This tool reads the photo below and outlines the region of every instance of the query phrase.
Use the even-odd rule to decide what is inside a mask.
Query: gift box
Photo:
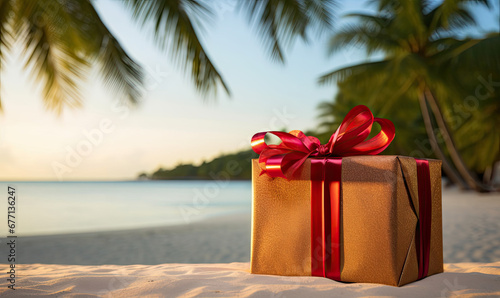
[[[343,282],[364,282],[400,286],[443,271],[441,200],[441,160],[419,159],[402,156],[374,155],[384,150],[395,136],[394,126],[386,119],[374,118],[366,106],[358,106],[349,113],[328,144],[322,145],[314,138],[297,131],[289,133],[271,132],[283,141],[278,145],[267,145],[264,141],[265,133],[255,134],[251,145],[261,157],[252,161],[252,178],[253,194],[251,268],[251,273],[293,276],[320,276]],[[373,139],[365,140],[374,122],[379,122],[382,129]]]

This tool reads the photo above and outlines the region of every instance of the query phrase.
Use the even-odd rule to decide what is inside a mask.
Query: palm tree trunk
[[[490,185],[491,183],[493,171],[493,168],[491,164],[490,166],[486,167],[486,168],[483,175],[483,183],[487,185]]]
[[[419,100],[421,112],[424,122],[425,127],[433,150],[437,157],[442,160],[443,169],[447,176],[453,183],[457,185],[462,189],[469,189],[468,185],[464,181],[454,168],[452,167],[444,153],[439,146],[432,124],[430,114],[428,109],[426,100],[425,96],[423,92],[419,92]]]
[[[428,86],[424,86],[424,97],[429,103],[435,118],[438,126],[442,134],[446,147],[455,166],[458,171],[469,187],[478,191],[490,191],[492,190],[480,182],[477,177],[474,177],[472,173],[468,169],[460,154],[457,149],[449,128],[443,116],[441,109],[439,105]]]

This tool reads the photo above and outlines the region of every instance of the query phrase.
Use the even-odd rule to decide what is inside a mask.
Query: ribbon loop
[[[309,156],[320,157],[341,157],[357,155],[375,155],[385,150],[395,137],[395,128],[393,124],[390,120],[381,118],[375,118],[367,106],[359,105],[352,109],[346,116],[339,127],[331,137],[328,143],[323,146],[318,139],[312,136],[306,136],[302,131],[294,130],[289,133],[276,131],[260,132],[254,135],[251,142],[252,148],[259,156],[259,163],[261,170],[261,175],[265,173],[272,177],[282,177],[288,179],[296,172]],[[276,145],[269,145],[265,143],[265,136],[269,133],[275,135],[281,140],[281,143]],[[370,139],[366,140],[371,131],[374,122],[379,123],[381,130],[378,134]]]

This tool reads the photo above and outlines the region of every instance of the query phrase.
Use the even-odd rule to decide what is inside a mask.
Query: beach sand
[[[393,297],[500,297],[500,262],[488,264],[474,263],[464,263],[445,265],[445,273],[435,275],[399,288],[385,285],[353,283],[342,283],[319,277],[290,277],[249,274],[249,263],[209,264],[130,265],[126,266],[114,265],[89,266],[67,265],[43,265],[37,264],[21,265],[18,270],[23,274],[17,279],[18,289],[14,291],[6,288],[5,280],[0,286],[0,296],[5,297],[47,296],[58,297],[265,297],[274,298],[297,297],[370,297],[378,296]]]
[[[444,263],[471,262],[495,262],[500,261],[500,193],[479,194],[474,192],[461,192],[456,189],[443,189],[443,235]]]
[[[370,284],[347,284],[316,277],[287,277],[256,275],[249,274],[251,214],[237,214],[184,225],[122,231],[43,236],[21,237],[17,239],[17,292],[7,289],[6,278],[0,279],[0,293],[7,295],[19,294],[30,295],[78,296],[76,295],[131,297],[150,295],[154,297],[198,296],[203,297],[303,297],[309,295],[316,297],[339,295],[347,297],[374,296],[446,297],[452,294],[466,297],[478,295],[500,296],[500,194],[463,193],[455,189],[444,189],[443,194],[443,232],[445,273],[436,275],[400,288]],[[0,266],[0,272],[8,272],[7,264]],[[2,245],[1,254],[6,256],[5,245]]]

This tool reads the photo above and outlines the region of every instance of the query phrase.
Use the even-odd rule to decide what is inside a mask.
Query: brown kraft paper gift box
[[[417,236],[416,231],[419,214],[417,171],[415,158],[401,156],[372,155],[342,157],[340,207],[340,279],[345,282],[376,283],[399,286],[418,280]],[[253,191],[251,268],[251,273],[292,276],[311,276],[311,160],[309,157],[291,180],[261,175],[258,159],[252,160],[252,185]],[[428,276],[443,271],[441,188],[441,160],[428,160],[430,173],[431,203],[431,217],[430,248]]]

